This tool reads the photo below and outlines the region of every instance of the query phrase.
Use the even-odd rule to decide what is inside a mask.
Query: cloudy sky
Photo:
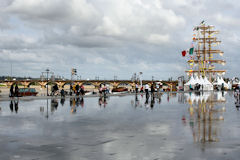
[[[219,58],[225,59],[228,63],[222,68],[227,69],[226,77],[239,76],[238,66],[240,42],[239,38],[240,18],[239,12],[240,6],[239,2],[235,0],[228,1],[224,0],[117,0],[5,0],[0,0],[0,75],[10,75],[12,66],[12,74],[15,76],[27,76],[38,77],[47,67],[56,74],[69,78],[71,69],[75,67],[82,78],[89,78],[94,79],[96,75],[101,79],[113,79],[114,75],[118,75],[118,79],[129,79],[134,72],[143,72],[144,79],[151,79],[153,75],[155,79],[167,79],[170,77],[177,78],[178,76],[185,75],[184,71],[187,67],[186,62],[187,58],[184,58],[180,55],[182,50],[190,47],[193,33],[193,27],[198,24],[204,19],[207,24],[214,25],[220,32],[219,37],[223,43],[219,48],[224,51],[224,56]]]

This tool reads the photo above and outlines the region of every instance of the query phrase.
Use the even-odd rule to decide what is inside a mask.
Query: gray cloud
[[[237,53],[239,46],[239,33],[238,29],[240,24],[239,13],[238,15],[239,6],[236,1],[232,1],[182,0],[172,0],[168,1],[158,0],[150,1],[144,0],[124,1],[100,0],[93,1],[79,0],[71,0],[67,1],[61,0],[44,1],[38,0],[4,0],[1,6],[0,17],[0,50],[1,58],[0,71],[1,75],[9,75],[9,67],[6,67],[10,62],[14,64],[14,75],[38,77],[43,70],[48,67],[57,74],[69,77],[71,68],[74,67],[78,69],[83,78],[93,78],[97,76],[108,79],[116,75],[123,79],[127,79],[131,77],[132,73],[142,71],[145,79],[151,79],[152,74],[159,79],[164,79],[185,75],[184,71],[187,67],[185,59],[181,57],[181,51],[189,47],[191,42],[193,26],[198,24],[204,18],[208,23],[215,25],[221,32],[220,37],[224,44],[220,48],[224,50],[225,54],[223,58],[227,60],[226,68],[229,70],[226,76],[236,76],[238,67],[235,65]],[[223,11],[224,6],[226,10]]]

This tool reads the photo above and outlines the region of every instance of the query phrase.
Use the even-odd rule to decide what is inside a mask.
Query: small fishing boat
[[[38,92],[37,93],[35,88],[19,88],[19,92],[18,95],[19,97],[26,96],[35,96],[39,93]]]

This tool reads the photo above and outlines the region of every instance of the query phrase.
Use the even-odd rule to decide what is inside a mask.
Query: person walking
[[[151,96],[154,96],[154,91],[155,93],[154,89],[155,91],[154,84],[152,82],[151,89]]]
[[[157,96],[161,95],[160,94],[160,86],[157,82],[156,86],[157,92]]]
[[[15,86],[15,96],[18,97],[19,89],[17,83]]]
[[[10,92],[9,97],[14,97],[14,88],[13,83],[10,88]]]
[[[141,86],[140,92],[143,93],[143,86]]]
[[[99,90],[99,95],[102,96],[102,91],[103,89],[101,84],[100,83]]]
[[[62,88],[61,92],[59,93],[61,93],[61,97],[65,97],[65,92],[63,88]]]
[[[76,90],[76,95],[79,96],[80,90],[79,91],[80,87],[78,83],[75,88]]]
[[[81,84],[80,89],[81,96],[84,96],[85,95],[84,86],[82,85]]]
[[[69,95],[72,96],[73,87],[71,83],[70,85],[70,91]]]
[[[55,84],[52,89],[52,96],[58,95],[58,88],[57,84]]]
[[[139,89],[137,82],[135,85],[135,90],[137,94],[138,92],[138,87]]]
[[[149,97],[149,88],[150,90],[148,83],[147,85],[146,83],[145,88],[146,97]]]

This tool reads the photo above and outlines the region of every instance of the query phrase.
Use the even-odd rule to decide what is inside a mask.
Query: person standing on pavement
[[[18,97],[19,89],[17,83],[15,86],[15,96]]]
[[[147,85],[146,83],[145,88],[146,97],[149,97],[149,88],[150,90],[148,83]]]
[[[154,84],[152,82],[151,89],[151,96],[154,96],[155,88],[154,89]]]
[[[14,97],[14,88],[13,83],[10,88],[10,92],[9,97]]]
[[[138,92],[138,84],[136,82],[135,86],[135,90],[137,94]]]

